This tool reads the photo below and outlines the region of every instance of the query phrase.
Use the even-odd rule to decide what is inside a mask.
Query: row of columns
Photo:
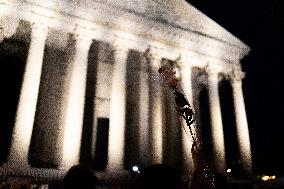
[[[24,168],[29,168],[28,159],[28,155],[31,139],[38,96],[42,69],[45,45],[48,33],[48,28],[46,23],[38,23],[36,22],[32,24],[31,39],[22,85],[16,116],[16,119],[13,133],[11,147],[9,154],[7,163],[3,166],[11,167]],[[76,51],[69,63],[70,67],[68,75],[69,82],[65,94],[67,94],[65,104],[66,104],[63,116],[62,128],[63,148],[63,156],[60,167],[66,169],[79,162],[83,117],[86,82],[88,57],[89,48],[92,42],[92,38],[79,34],[75,34],[76,42],[75,47]]]
[[[207,84],[209,103],[211,127],[212,134],[213,151],[215,166],[216,170],[220,172],[224,172],[226,168],[225,149],[224,137],[221,111],[218,85],[219,87],[219,72],[212,67],[207,66],[205,70],[207,74]],[[250,142],[244,99],[242,89],[242,80],[244,75],[241,71],[236,69],[228,75],[232,86],[233,92],[234,109],[236,120],[236,126],[238,143],[242,167],[246,172],[250,174],[252,170],[252,164]],[[181,77],[181,84],[185,94],[192,105],[192,77],[191,79],[192,72],[192,68],[190,64],[186,65],[183,61],[184,66],[182,66],[180,71]],[[190,153],[192,142],[185,140],[189,138],[184,132],[183,134],[183,146],[185,150],[183,154],[185,163],[192,165],[192,161]],[[198,134],[196,130],[194,134]],[[184,122],[182,124],[186,126]]]
[[[7,164],[9,166],[28,167],[28,152],[31,139],[40,82],[45,44],[47,38],[48,30],[46,24],[34,23],[32,27],[31,40],[17,112],[11,147]],[[82,124],[83,117],[88,57],[89,50],[92,42],[92,38],[81,34],[76,34],[76,51],[70,62],[69,84],[66,90],[67,95],[63,123],[63,151],[62,168],[67,168],[79,162]],[[111,95],[108,158],[107,170],[123,170],[124,154],[124,149],[126,97],[126,66],[129,48],[123,46],[123,42],[116,41],[114,55],[115,61],[112,78],[112,90]],[[218,171],[224,171],[225,167],[225,155],[223,130],[218,90],[218,74],[214,70],[208,69],[208,85],[214,154],[216,155],[217,166]],[[236,115],[237,129],[241,157],[247,169],[251,169],[251,160],[249,138],[245,109],[242,92],[241,79],[232,79],[234,102]],[[160,86],[149,86],[156,87],[154,97],[149,108],[149,114],[154,115],[150,120],[152,128],[151,163],[162,163],[163,138],[162,129],[162,103]],[[182,67],[181,72],[181,84],[188,99],[192,103],[191,67]],[[191,147],[191,142],[185,132],[183,131],[182,135],[184,160],[186,167],[192,166],[192,160],[190,151]],[[160,65],[162,57],[150,51],[147,57],[150,67],[151,65],[150,74],[154,76]],[[186,65],[186,61],[181,64]]]
[[[38,98],[41,75],[45,45],[48,33],[48,26],[42,23],[32,23],[31,40],[27,60],[16,117],[11,146],[7,163],[3,166],[22,168],[29,168],[28,155],[33,128],[36,106]],[[64,106],[61,136],[63,139],[63,155],[60,167],[66,169],[79,162],[82,125],[84,106],[88,57],[89,50],[93,39],[82,34],[75,34],[76,41],[75,44],[75,53],[69,62],[70,68],[67,76],[69,81],[65,90],[66,96]],[[112,85],[110,113],[109,145],[107,170],[123,170],[124,150],[125,120],[126,98],[126,65],[129,49],[128,47],[121,45],[124,43],[116,40],[114,54],[115,62],[112,77]],[[162,112],[160,94],[155,94],[155,97],[159,97],[159,100],[153,100],[153,114],[155,118],[152,121],[154,130],[152,131],[154,140],[152,148],[154,148],[152,156],[152,162],[157,163],[162,162]],[[157,72],[161,58],[157,59],[153,56],[149,60],[151,65],[156,65],[151,68],[152,72]]]

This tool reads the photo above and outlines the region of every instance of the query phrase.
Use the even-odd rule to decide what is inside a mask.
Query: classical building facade
[[[212,149],[217,170],[224,172],[226,168],[224,137],[218,87],[221,78],[230,81],[232,88],[237,136],[241,162],[244,169],[250,172],[252,167],[249,133],[242,90],[242,81],[244,74],[241,69],[240,61],[249,51],[249,47],[205,15],[183,0],[123,0],[119,1],[107,0],[52,0],[48,1],[38,0],[0,0],[0,38],[3,51],[12,52],[16,47],[21,50],[26,45],[25,63],[14,120],[6,157],[4,157],[0,169],[1,177],[24,175],[31,176],[37,179],[54,179],[61,178],[67,169],[78,163],[88,166],[101,162],[98,173],[99,179],[127,177],[129,169],[135,164],[143,166],[155,163],[166,162],[180,167],[186,176],[193,172],[193,164],[190,151],[191,147],[190,139],[180,125],[185,124],[177,117],[171,95],[167,95],[164,89],[155,82],[158,68],[165,63],[174,62],[177,68],[182,89],[190,102],[194,102],[193,93],[198,90],[195,85],[197,81],[203,82],[208,92],[212,137]],[[202,79],[192,78],[199,74],[192,74],[195,67],[203,74]],[[194,107],[197,113],[199,107]]]

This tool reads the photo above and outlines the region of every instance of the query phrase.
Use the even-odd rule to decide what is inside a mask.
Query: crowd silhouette
[[[146,167],[143,171],[142,169],[141,173],[136,180],[133,188],[138,189],[155,189],[159,188],[168,189],[179,189],[184,188],[182,178],[178,171],[171,166],[166,164],[156,164]]]
[[[193,177],[190,183],[185,182],[180,172],[176,168],[172,166],[167,164],[162,163],[160,164],[154,164],[144,167],[139,174],[133,175],[131,183],[124,187],[126,189],[229,189],[228,181],[225,175],[214,171],[214,185],[208,185],[204,174],[200,174],[200,172],[196,171],[194,172]],[[84,168],[78,165],[75,165],[69,169],[66,173],[64,177],[61,181],[57,181],[47,184],[27,184],[17,187],[6,185],[0,185],[0,189],[21,189],[25,188],[30,189],[82,189],[94,189],[104,187],[99,185],[99,180],[96,176],[93,170]]]
[[[160,164],[153,164],[146,167],[142,169],[140,173],[136,176],[133,183],[130,187],[130,189],[229,189],[228,181],[225,175],[214,171],[214,183],[213,187],[209,187],[204,176],[198,173],[193,175],[193,178],[189,185],[184,181],[180,172],[172,166],[167,164],[162,163]],[[77,165],[70,168],[67,172],[62,182],[63,189],[96,189],[98,184],[98,179],[92,171],[88,169],[83,168]]]
[[[96,189],[98,180],[97,178],[91,170],[80,167],[82,166],[76,165],[72,167],[71,167],[66,174],[63,180],[63,188],[66,189]]]

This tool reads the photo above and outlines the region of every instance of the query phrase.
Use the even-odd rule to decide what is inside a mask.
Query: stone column
[[[68,79],[69,79],[65,94],[67,94],[65,101],[65,109],[63,125],[63,155],[62,159],[61,168],[67,169],[79,162],[82,129],[84,110],[86,83],[89,50],[92,42],[92,38],[79,33],[75,35],[76,42],[75,43],[75,53],[72,57],[70,63],[70,67],[68,75]]]
[[[42,67],[44,52],[45,44],[47,36],[48,30],[46,25],[39,23],[33,23],[32,25],[31,38],[27,61],[25,69],[19,101],[16,116],[15,124],[13,133],[12,138],[11,148],[8,159],[7,166],[28,167],[28,155],[32,133],[37,102],[40,82]]]
[[[219,81],[218,80],[218,72],[213,68],[207,67],[206,71],[208,75],[208,92],[210,109],[211,125],[211,129],[213,148],[214,158],[216,170],[220,172],[224,172],[226,167],[225,168],[226,163],[225,158],[225,153],[224,138],[222,120],[220,104],[218,86]]]
[[[149,152],[150,148],[150,141],[149,136],[150,132],[149,131],[149,87],[148,83],[149,75],[147,63],[144,58],[142,62],[141,60],[141,64],[139,74],[140,87],[139,94],[140,92],[139,99],[139,150],[139,160],[142,166],[143,165],[148,165],[150,162]]]
[[[192,175],[194,167],[193,162],[191,151],[192,145],[192,139],[190,135],[190,130],[189,132],[188,127],[184,119],[182,119],[182,123],[181,123],[183,128],[181,128],[182,130],[182,138],[183,158],[183,162],[184,170],[186,175]],[[191,65],[183,65],[187,63],[185,62],[181,62],[180,69],[181,82],[181,86],[189,102],[193,109],[192,103],[193,101],[192,97],[193,93],[192,88],[192,69]],[[195,129],[193,133],[196,133]]]
[[[249,174],[251,174],[252,168],[252,164],[250,142],[249,132],[246,114],[244,99],[242,89],[242,78],[244,77],[244,73],[240,71],[235,71],[232,75],[231,79],[231,83],[233,92],[234,106],[235,111],[237,136],[239,145],[240,156],[242,163],[243,169]]]
[[[146,54],[150,68],[150,90],[149,109],[150,113],[149,111],[150,118],[149,116],[150,132],[151,132],[150,137],[152,139],[151,144],[151,150],[150,150],[152,154],[151,159],[151,163],[153,164],[158,163],[162,163],[163,157],[163,123],[162,102],[162,94],[161,89],[162,89],[160,84],[157,80],[158,70],[160,66],[161,62],[161,57],[157,54],[158,53],[151,50]]]
[[[118,40],[114,45],[114,60],[115,60],[113,68],[112,83],[112,87],[110,105],[110,123],[109,128],[108,151],[108,155],[107,170],[111,171],[124,170],[124,157],[125,135],[125,125],[126,103],[126,67],[129,49],[123,45],[123,41],[119,43]]]

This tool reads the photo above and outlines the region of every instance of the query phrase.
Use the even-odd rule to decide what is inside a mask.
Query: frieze
[[[39,9],[44,9],[44,15],[50,15],[49,18],[53,20],[54,23],[51,22],[51,27],[60,27],[58,21],[66,32],[72,32],[79,22],[83,28],[85,24],[87,28],[94,31],[94,37],[101,37],[99,33],[108,33],[114,35],[119,32],[129,34],[129,40],[133,40],[132,44],[141,44],[138,42],[144,41],[149,44],[156,43],[160,43],[161,46],[168,46],[169,49],[173,48],[177,49],[181,49],[185,51],[195,51],[206,56],[213,57],[224,60],[234,62],[240,59],[248,53],[248,47],[240,48],[231,44],[226,43],[208,36],[195,32],[176,27],[156,20],[150,19],[141,15],[103,4],[94,2],[90,8],[82,7],[80,3],[68,5],[63,3],[52,10],[48,5],[39,4],[37,1],[30,0],[25,3],[21,2],[24,6],[21,11],[25,11],[20,13],[14,13],[22,19],[28,20],[31,17],[27,15],[31,9],[34,13],[39,11],[33,11]],[[15,1],[15,4],[10,4],[11,8],[19,1]],[[6,5],[2,4],[0,6],[8,6],[8,2]],[[98,32],[96,29],[97,27],[101,29]],[[51,2],[49,6],[53,6]],[[121,34],[116,36],[121,37]],[[22,18],[23,15],[27,17]]]

